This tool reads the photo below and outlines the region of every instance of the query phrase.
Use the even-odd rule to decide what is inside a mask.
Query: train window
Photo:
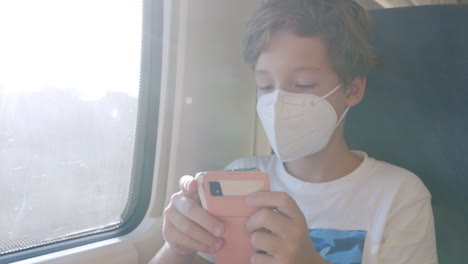
[[[2,126],[0,132],[0,209],[0,256],[22,250],[117,229],[123,225],[131,213],[135,198],[140,193],[134,189],[141,175],[134,172],[139,140],[138,131],[141,105],[147,95],[140,92],[140,72],[142,45],[143,2],[131,0],[87,0],[73,1],[51,0],[5,0],[0,2],[0,116]]]

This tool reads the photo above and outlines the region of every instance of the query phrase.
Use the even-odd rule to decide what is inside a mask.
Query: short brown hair
[[[259,56],[268,43],[271,35],[280,30],[285,29],[299,36],[318,36],[323,38],[328,49],[328,54],[332,67],[346,85],[357,76],[366,76],[375,62],[375,54],[369,39],[371,28],[371,21],[369,13],[352,0],[266,0],[259,8],[247,25],[244,52],[244,59],[250,66],[254,67]]]

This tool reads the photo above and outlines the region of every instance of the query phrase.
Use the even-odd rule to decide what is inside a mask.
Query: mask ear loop
[[[348,105],[346,109],[338,121],[334,128],[330,133],[331,135],[334,131],[339,125],[346,115],[350,108]],[[322,97],[321,96],[321,100],[325,99],[337,90],[344,84],[342,83],[339,84],[339,85]]]
[[[328,97],[341,87],[343,84],[344,83],[340,83],[339,85],[326,94],[320,98],[322,100]]]
[[[339,125],[346,115],[350,108],[351,107],[347,106],[346,109],[340,118],[336,125],[332,131],[332,134],[333,132]]]

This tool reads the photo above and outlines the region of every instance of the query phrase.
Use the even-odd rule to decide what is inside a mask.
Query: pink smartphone
[[[250,257],[253,252],[250,243],[250,235],[244,231],[247,218],[258,209],[247,206],[245,200],[246,196],[252,192],[263,191],[270,191],[269,177],[267,173],[261,172],[256,169],[247,169],[224,171],[202,172],[197,174],[198,189],[202,205],[205,209],[224,223],[225,229],[223,236],[224,241],[224,246],[215,253],[216,264],[239,264],[250,263]]]

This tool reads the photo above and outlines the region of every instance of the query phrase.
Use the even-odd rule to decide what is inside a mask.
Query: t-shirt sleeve
[[[433,215],[430,196],[416,201],[401,208],[390,218],[386,225],[382,242],[378,257],[378,263],[387,264],[418,264],[422,263],[431,264],[438,264]]]

